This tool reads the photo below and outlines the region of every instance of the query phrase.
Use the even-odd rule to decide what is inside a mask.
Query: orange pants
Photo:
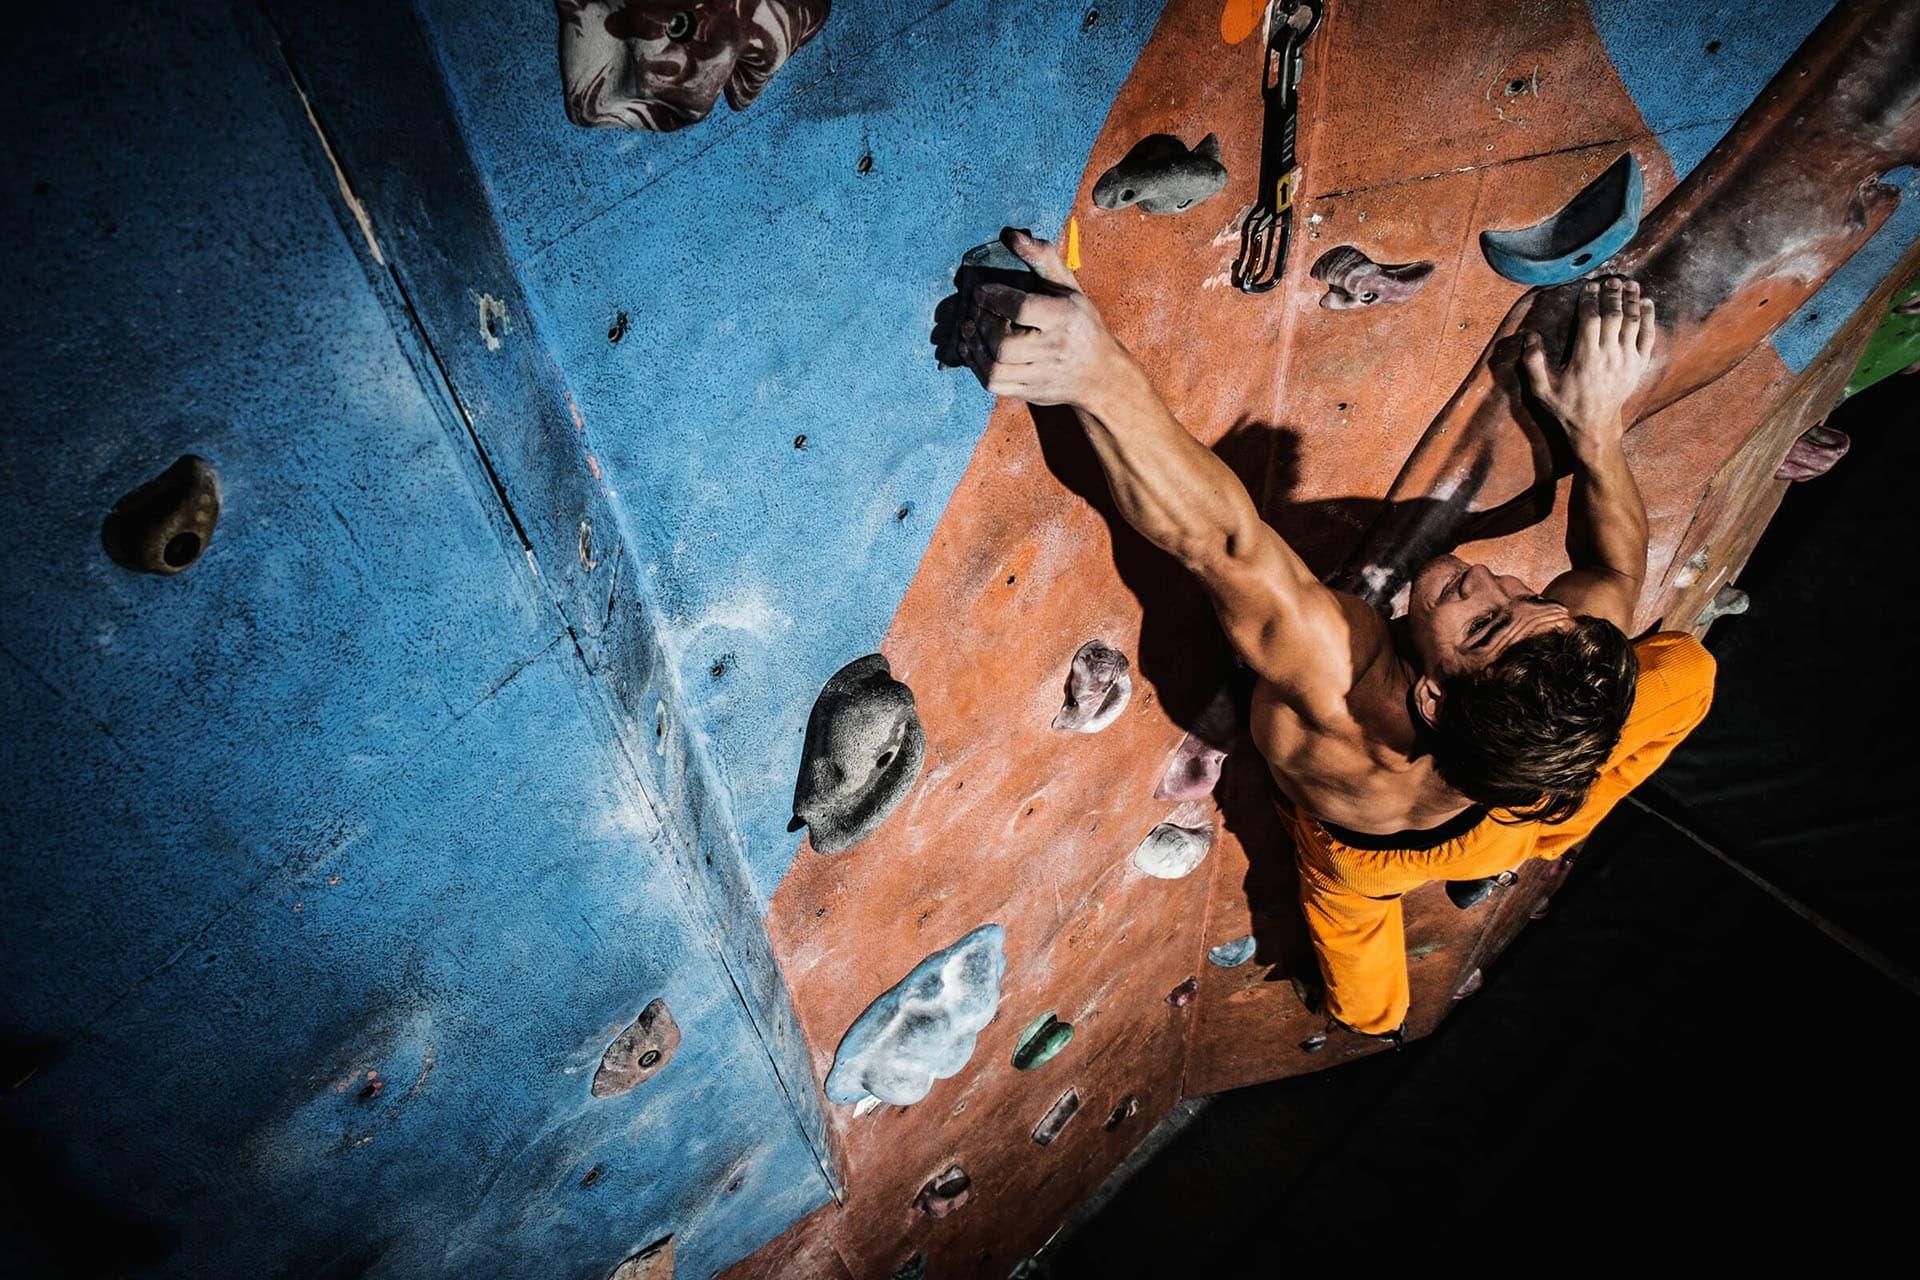
[[[1364,850],[1339,842],[1318,822],[1281,802],[1278,813],[1294,838],[1302,906],[1325,984],[1328,1011],[1341,1023],[1366,1034],[1387,1034],[1401,1028],[1407,1016],[1410,1000],[1401,895],[1429,881],[1483,878],[1510,870],[1532,857],[1557,858],[1585,838],[1625,795],[1652,774],[1708,711],[1716,664],[1704,647],[1687,633],[1657,633],[1635,644],[1641,667],[1634,705],[1616,748],[1582,808],[1564,824],[1503,824],[1488,817],[1459,837],[1425,850]]]

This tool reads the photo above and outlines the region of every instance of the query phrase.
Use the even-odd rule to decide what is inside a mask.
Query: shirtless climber
[[[1623,406],[1646,373],[1657,338],[1655,303],[1615,276],[1583,286],[1573,352],[1563,368],[1550,365],[1537,333],[1527,332],[1518,362],[1533,396],[1560,422],[1575,461],[1566,543],[1572,566],[1542,589],[1445,554],[1413,576],[1406,614],[1390,620],[1357,598],[1325,587],[1259,512],[1239,478],[1176,420],[1049,243],[1009,230],[1004,242],[1039,275],[1034,292],[990,283],[973,288],[959,325],[957,351],[992,393],[1075,409],[1126,521],[1201,579],[1234,648],[1258,676],[1250,731],[1279,789],[1278,812],[1295,840],[1302,903],[1323,977],[1328,1016],[1358,1033],[1399,1039],[1410,1003],[1400,896],[1428,880],[1493,877],[1533,857],[1557,858],[1585,837],[1618,800],[1652,773],[1707,711],[1715,667],[1704,647],[1683,632],[1627,639],[1646,564],[1649,524],[1623,450]]]

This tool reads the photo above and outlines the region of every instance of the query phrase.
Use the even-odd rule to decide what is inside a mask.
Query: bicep
[[[1189,565],[1205,586],[1228,639],[1242,659],[1295,706],[1328,698],[1343,699],[1353,684],[1356,671],[1354,626],[1340,595],[1319,582],[1296,553],[1264,522],[1246,540],[1248,545]]]
[[[1573,569],[1559,575],[1543,591],[1543,597],[1563,604],[1575,615],[1602,618],[1613,623],[1624,632],[1630,634],[1640,584],[1625,574],[1605,569]]]

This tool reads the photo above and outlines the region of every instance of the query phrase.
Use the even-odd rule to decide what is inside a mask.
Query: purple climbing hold
[[[1825,474],[1849,451],[1851,441],[1845,432],[1818,423],[1801,434],[1795,441],[1774,475],[1774,479],[1795,482],[1805,481]]]
[[[942,1218],[964,1206],[970,1198],[971,1179],[957,1164],[925,1183],[915,1200],[915,1208],[934,1218]]]
[[[1218,781],[1227,752],[1240,727],[1238,715],[1230,691],[1223,686],[1214,695],[1170,757],[1154,795],[1156,799],[1175,801],[1197,800],[1211,794]]]
[[[1399,264],[1380,264],[1352,245],[1341,245],[1327,251],[1313,264],[1310,274],[1330,287],[1320,300],[1321,308],[1334,310],[1355,309],[1401,302],[1414,296],[1428,281],[1435,271],[1434,263],[1427,261]]]
[[[1065,701],[1052,723],[1053,729],[1088,734],[1097,733],[1112,723],[1129,704],[1132,688],[1128,660],[1122,652],[1096,638],[1084,643],[1073,657],[1067,681]]]

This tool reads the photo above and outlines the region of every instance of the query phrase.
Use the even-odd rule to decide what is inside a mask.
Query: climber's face
[[[1449,554],[1432,560],[1414,576],[1409,597],[1408,624],[1423,673],[1442,679],[1481,669],[1511,645],[1532,635],[1572,625],[1572,614],[1563,604],[1542,598],[1520,578],[1497,575],[1484,565],[1470,564]]]

